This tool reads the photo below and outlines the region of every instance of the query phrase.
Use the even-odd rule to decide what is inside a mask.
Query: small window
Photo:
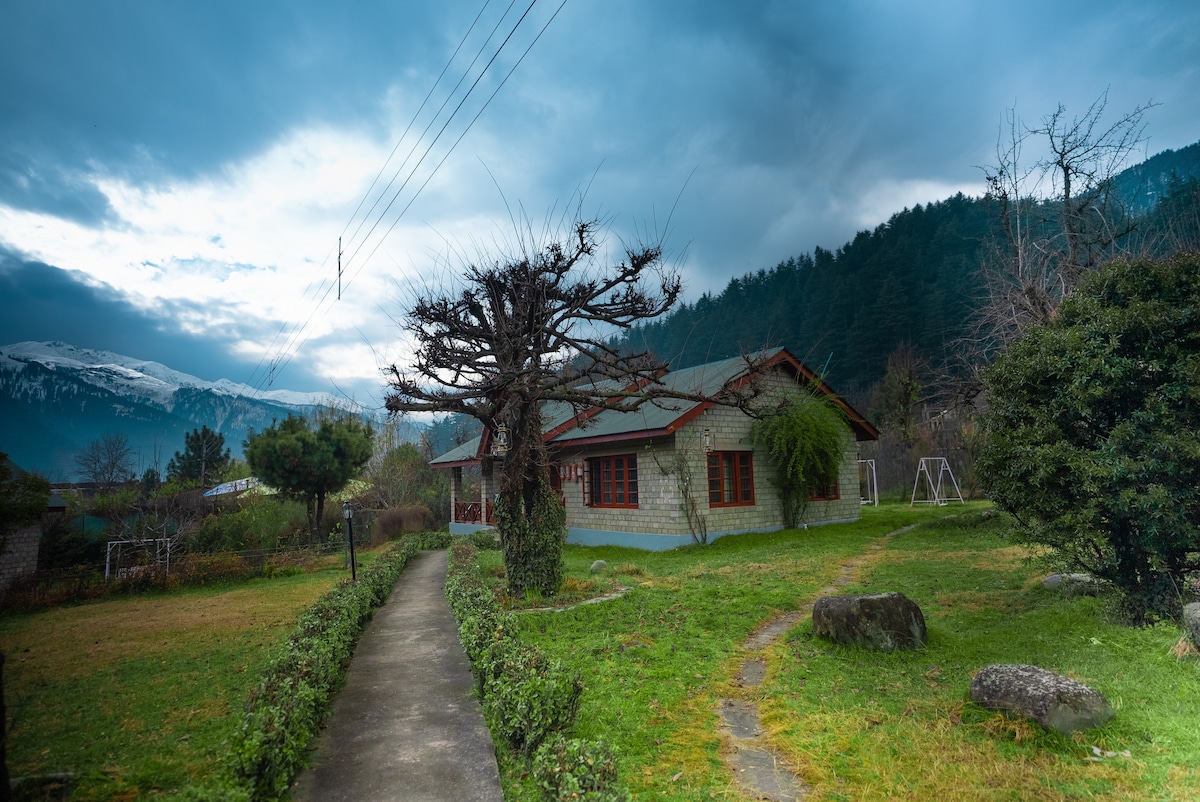
[[[638,508],[638,481],[636,455],[621,455],[609,457],[593,458],[587,461],[589,483],[588,494],[588,502],[590,506],[605,507]]]
[[[752,460],[752,453],[748,451],[740,452],[709,452],[707,459],[708,490],[710,507],[754,505],[754,490]]]
[[[838,483],[835,480],[830,486],[814,488],[810,497],[810,501],[827,501],[840,499],[840,492]]]

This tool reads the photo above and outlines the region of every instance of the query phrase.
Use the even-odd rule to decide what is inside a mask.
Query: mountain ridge
[[[134,453],[137,473],[153,466],[162,473],[174,452],[183,449],[185,434],[204,425],[222,434],[234,455],[240,457],[243,440],[251,430],[265,428],[288,414],[307,415],[321,407],[335,406],[332,395],[284,390],[261,391],[224,379],[210,382],[158,363],[100,350],[83,348],[60,341],[26,342],[0,346],[0,449],[21,467],[44,474],[56,482],[77,478],[73,457],[90,442],[107,433],[125,434]]]

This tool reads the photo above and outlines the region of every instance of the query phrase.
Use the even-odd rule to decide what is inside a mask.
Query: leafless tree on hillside
[[[93,482],[101,492],[110,492],[116,486],[134,479],[134,461],[132,448],[126,435],[118,433],[106,433],[83,448],[75,457],[75,463],[79,474],[87,481]]]
[[[1050,321],[1061,303],[1091,270],[1122,253],[1134,226],[1114,188],[1114,179],[1144,142],[1144,114],[1157,104],[1143,103],[1111,122],[1104,121],[1109,96],[1105,91],[1080,117],[1070,117],[1062,103],[1036,127],[1026,127],[1011,108],[997,142],[996,163],[983,168],[988,188],[987,198],[995,204],[997,234],[993,250],[985,256],[982,268],[984,298],[971,335],[958,344],[956,362],[947,371],[958,378],[940,383],[951,388],[948,403],[972,403],[980,387],[979,374],[1000,352],[1032,326]],[[1041,143],[1045,154],[1030,165],[1024,158],[1026,147]]]

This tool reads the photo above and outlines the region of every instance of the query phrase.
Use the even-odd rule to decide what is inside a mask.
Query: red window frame
[[[840,490],[838,482],[835,480],[832,484],[827,487],[822,487],[814,488],[810,496],[810,501],[828,501],[840,499]]]
[[[707,456],[708,499],[710,507],[750,506],[755,504],[752,451],[711,451]]]
[[[636,453],[603,457],[588,458],[587,463],[588,482],[587,497],[588,506],[607,508],[638,508],[639,504],[637,465]]]

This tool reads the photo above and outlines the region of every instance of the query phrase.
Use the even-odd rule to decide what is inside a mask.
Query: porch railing
[[[476,501],[457,501],[454,505],[454,522],[458,523],[479,524],[493,524],[493,503]]]

